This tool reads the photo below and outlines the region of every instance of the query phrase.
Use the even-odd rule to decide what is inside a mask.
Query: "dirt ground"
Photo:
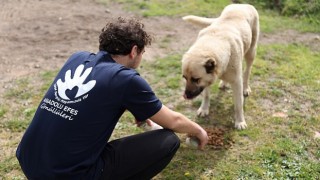
[[[40,72],[46,70],[51,70],[60,68],[68,57],[75,51],[82,50],[97,52],[98,48],[98,37],[101,29],[108,18],[122,16],[137,16],[121,9],[121,6],[116,4],[108,7],[97,3],[93,0],[61,0],[57,1],[51,0],[30,0],[26,1],[16,0],[1,0],[0,5],[0,70],[1,74],[0,79],[0,93],[9,88],[12,80],[34,73]],[[153,34],[155,39],[153,44],[144,55],[144,59],[151,60],[179,50],[186,47],[178,44],[190,44],[195,34],[194,28],[188,28],[187,24],[182,22],[180,18],[164,18],[151,18],[142,20],[146,25],[146,29]],[[167,49],[159,48],[159,41],[166,38],[170,38],[170,43],[167,47]]]
[[[98,36],[107,19],[113,17],[122,16],[126,17],[135,15],[126,11],[118,4],[114,4],[107,6],[97,3],[93,0],[30,0],[26,1],[18,0],[1,0],[0,5],[0,70],[1,74],[0,79],[0,94],[10,87],[12,81],[21,77],[46,70],[58,69],[73,52],[80,50],[85,50],[95,52],[98,50]],[[180,17],[173,18],[161,17],[154,18],[144,18],[143,21],[146,25],[147,30],[153,34],[155,39],[151,47],[148,48],[144,58],[146,60],[152,60],[158,57],[166,56],[169,53],[183,53],[192,43],[196,37],[198,29],[182,21]],[[299,34],[293,31],[281,32],[272,35],[262,34],[260,38],[260,43],[272,43],[277,42],[281,43],[302,42],[307,45],[316,50],[320,51],[320,39],[318,34]]]

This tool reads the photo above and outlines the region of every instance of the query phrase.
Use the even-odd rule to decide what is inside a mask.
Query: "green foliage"
[[[309,1],[303,0],[249,0],[241,0],[238,2],[252,4],[258,7],[260,7],[264,9],[272,9],[273,11],[278,13],[284,16],[288,16],[296,18],[304,18],[311,23],[316,24],[320,24],[320,19],[319,21],[320,13],[320,1],[318,0],[307,0]]]
[[[310,1],[302,0],[294,0],[296,1],[289,0],[285,0],[283,4],[281,5],[282,7],[282,12],[280,12],[284,15],[291,16],[305,16],[309,17],[313,15],[319,16],[320,14],[320,1],[318,0],[308,0]],[[318,22],[319,24],[319,21]]]

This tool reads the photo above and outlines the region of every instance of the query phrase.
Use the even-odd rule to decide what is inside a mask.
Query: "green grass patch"
[[[310,19],[304,18],[299,18],[282,16],[278,14],[279,13],[270,10],[266,10],[258,9],[258,10],[260,17],[260,28],[262,32],[269,33],[286,30],[287,29],[292,29],[301,32],[312,32],[316,33],[320,31],[318,27],[320,25],[316,25],[312,23],[310,23]]]
[[[148,1],[140,0],[135,1],[129,0],[116,0],[118,1],[110,0],[103,0],[105,1],[99,0],[105,3],[116,2],[121,3],[130,11],[134,11],[140,14],[145,17],[160,16],[171,16],[191,14],[197,14],[203,16],[216,16],[220,14],[221,10],[225,6],[230,3],[229,1],[223,0],[196,0],[198,1],[190,0],[179,1],[173,0],[165,0],[167,1],[159,0]]]
[[[313,86],[317,84],[318,84],[317,80],[312,78],[315,77],[320,77],[320,72],[315,68],[318,63],[320,56],[319,57],[320,54],[317,54],[311,55],[310,51],[305,52],[301,52],[306,48],[296,47],[298,48],[294,48],[288,47],[290,48],[286,48],[291,54],[289,55],[287,59],[291,60],[293,62],[287,64],[286,66],[283,64],[275,68],[279,73],[280,77],[285,77],[289,76],[291,81],[292,80],[294,84],[299,85]]]
[[[12,90],[6,91],[8,92],[4,95],[8,98],[13,98],[13,99],[17,98],[21,100],[25,100],[30,98],[32,95],[30,90],[28,86],[30,82],[29,79],[25,78],[24,79],[20,79],[15,82],[16,87],[11,89]]]
[[[132,134],[136,134],[142,132],[142,130],[135,125],[135,119],[132,114],[127,111],[125,111],[125,112],[122,116],[117,124],[110,140],[118,139],[119,138]]]
[[[0,123],[4,127],[8,129],[13,132],[23,132],[31,121],[36,111],[38,105],[42,98],[44,94],[47,90],[52,82],[55,76],[57,71],[49,71],[41,73],[36,77],[25,77],[15,81],[13,87],[8,90],[4,95],[5,101],[7,105],[5,107],[4,105],[0,106],[0,118],[2,118]],[[36,84],[39,86],[34,87],[34,81],[41,82]],[[5,118],[2,116],[7,115]]]
[[[281,88],[285,88],[285,87],[293,84],[307,86],[314,86],[317,90],[319,87],[319,79],[316,77],[320,77],[320,73],[319,68],[316,67],[319,65],[320,53],[318,52],[314,52],[304,46],[296,44],[273,44],[271,45],[259,45],[258,55],[262,57],[257,59],[258,62],[255,63],[256,67],[253,71],[253,74],[260,77],[266,75],[266,76],[262,78],[267,78],[274,83],[272,87]],[[273,79],[273,75],[277,75],[277,79]]]
[[[174,54],[162,59],[159,59],[151,63],[145,62],[143,62],[143,69],[139,70],[141,71],[141,75],[147,79],[149,83],[153,84],[157,84],[156,90],[157,88],[157,95],[165,97],[175,96],[176,94],[177,93],[173,90],[180,88],[182,83],[182,76],[180,68],[181,59],[181,55]]]
[[[42,84],[40,91],[41,90],[42,93],[47,91],[47,90],[52,83],[55,77],[58,73],[58,70],[51,70],[53,71],[48,71],[41,73],[41,81],[43,82],[43,86]]]
[[[7,129],[8,129],[12,132],[24,132],[27,127],[29,126],[30,122],[30,120],[23,120],[17,119],[14,119],[7,121],[4,123],[4,127]]]
[[[318,172],[320,167],[318,163],[310,158],[311,154],[308,152],[308,148],[310,142],[303,141],[298,143],[290,138],[278,138],[271,144],[267,144],[261,147],[256,151],[260,153],[259,154],[260,163],[263,168],[265,173],[263,174],[264,178],[271,179],[280,179],[285,177],[291,179],[311,179],[315,178],[319,176]]]
[[[1,171],[0,175],[1,179],[6,179],[4,175],[9,173],[14,170],[20,170],[20,166],[17,161],[15,157],[7,157],[9,158],[1,159],[0,162],[0,173]]]
[[[6,114],[7,110],[3,105],[0,105],[0,118],[1,118]]]

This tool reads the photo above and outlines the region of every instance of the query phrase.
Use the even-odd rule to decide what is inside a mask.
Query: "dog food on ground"
[[[209,148],[216,149],[226,149],[230,147],[231,147],[234,142],[233,141],[230,137],[226,136],[227,130],[223,128],[217,127],[206,127],[208,128],[203,128],[206,130],[209,137],[209,140],[207,145]]]

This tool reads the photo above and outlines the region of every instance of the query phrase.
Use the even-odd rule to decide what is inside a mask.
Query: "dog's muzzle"
[[[193,91],[187,90],[185,90],[185,92],[183,96],[185,99],[192,99],[199,95],[203,90],[205,88],[201,87]]]

